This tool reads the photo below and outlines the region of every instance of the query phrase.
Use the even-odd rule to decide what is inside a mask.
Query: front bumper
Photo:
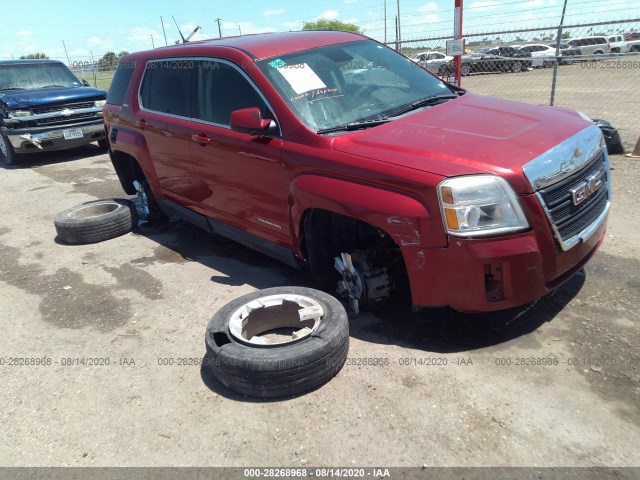
[[[403,250],[411,285],[413,304],[417,306],[448,306],[460,312],[481,312],[502,310],[523,305],[534,301],[559,287],[580,271],[597,250],[604,238],[607,216],[605,215],[586,239],[567,251],[562,251],[551,238],[537,237],[534,230],[524,233],[507,237],[487,239],[452,238],[448,247],[439,249],[425,249],[418,247]]]
[[[72,148],[96,141],[105,139],[104,123],[102,118],[98,118],[81,124],[74,124],[58,125],[50,127],[39,127],[15,129],[11,129],[4,127],[0,129],[10,143],[16,153],[23,153],[32,152],[40,150],[36,144],[40,144],[42,150],[52,151]],[[66,139],[63,132],[70,129],[78,129],[82,131],[82,138]]]

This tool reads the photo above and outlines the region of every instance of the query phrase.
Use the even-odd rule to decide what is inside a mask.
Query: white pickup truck
[[[634,32],[624,35],[614,35],[609,37],[609,41],[611,49],[611,53],[621,53],[640,52],[640,32]]]

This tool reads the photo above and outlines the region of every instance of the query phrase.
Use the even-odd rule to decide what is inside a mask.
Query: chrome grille
[[[96,113],[81,113],[65,116],[59,116],[47,118],[40,119],[36,121],[37,125],[40,126],[52,125],[61,124],[71,124],[81,120],[96,118]]]
[[[30,110],[35,114],[41,114],[45,113],[58,112],[67,109],[73,110],[86,108],[90,108],[94,107],[94,101],[88,101],[90,102],[72,103],[52,106],[48,106],[33,108]]]
[[[607,207],[609,199],[609,175],[604,153],[601,151],[596,157],[577,173],[550,186],[542,189],[538,192],[547,209],[561,241],[566,241],[578,234],[598,219]],[[598,187],[585,200],[575,205],[572,193],[591,178],[599,174],[603,175]]]

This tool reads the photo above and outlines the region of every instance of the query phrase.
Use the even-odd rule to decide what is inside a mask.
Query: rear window
[[[140,92],[142,106],[146,109],[183,117],[193,117],[196,111],[195,104],[197,97],[195,90],[197,80],[198,62],[187,59],[182,60],[168,59],[159,61],[151,61],[147,63],[143,81]]]
[[[121,62],[117,69],[109,89],[106,102],[109,104],[117,105],[121,106],[135,66],[133,62]]]

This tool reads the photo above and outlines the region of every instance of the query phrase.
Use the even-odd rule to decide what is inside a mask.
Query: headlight
[[[14,111],[9,111],[8,114],[9,118],[17,118],[26,117],[31,115],[31,112],[27,110],[16,110]]]
[[[528,228],[528,224],[515,193],[511,187],[503,178],[492,175],[473,175],[447,179],[440,183],[438,191],[445,227],[449,234],[466,237],[496,235],[510,233]]]
[[[107,100],[97,100],[99,101],[95,101],[95,107],[101,107],[105,105],[106,101]]]

